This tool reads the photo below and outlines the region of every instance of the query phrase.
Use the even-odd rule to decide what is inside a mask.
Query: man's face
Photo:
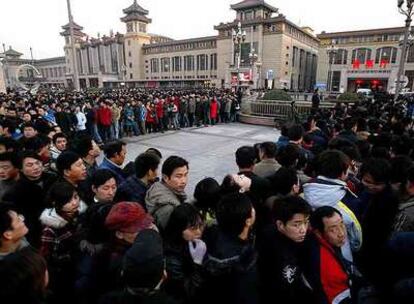
[[[39,108],[38,111],[38,115],[42,117],[43,116],[45,115],[45,112],[43,108]]]
[[[299,243],[304,241],[308,229],[309,223],[309,215],[301,214],[300,215],[299,213],[294,215],[291,219],[284,224],[280,221],[278,219],[277,223],[277,227],[280,232],[293,241]]]
[[[114,163],[120,166],[124,163],[126,156],[127,152],[126,145],[124,145],[123,144],[122,149],[120,152],[116,154],[113,160]]]
[[[182,167],[176,168],[172,173],[170,177],[163,175],[163,178],[166,184],[171,188],[177,191],[182,192],[184,191],[188,181],[188,169],[187,165]]]
[[[93,186],[92,189],[95,194],[96,199],[100,202],[103,203],[111,203],[113,200],[117,189],[116,180],[113,178],[111,178],[103,184],[98,187],[97,188]]]
[[[23,121],[26,122],[30,122],[31,120],[31,115],[29,113],[25,113],[23,116]]]
[[[36,136],[37,135],[37,131],[32,127],[25,127],[24,130],[24,137],[27,138],[32,138]]]
[[[94,157],[96,158],[99,157],[101,150],[94,140],[92,140],[92,150],[89,151],[89,154]]]
[[[17,117],[17,113],[16,110],[8,110],[7,112],[7,116],[12,117]]]
[[[82,159],[79,158],[77,161],[72,164],[69,170],[65,170],[65,176],[75,183],[77,183],[86,179],[87,177],[87,173],[86,168],[84,164]]]
[[[9,211],[9,215],[11,219],[11,224],[10,229],[5,232],[4,233],[3,237],[4,236],[9,240],[13,242],[19,241],[20,240],[28,233],[28,229],[24,222],[24,218],[23,216],[18,214],[14,211]]]
[[[60,151],[62,151],[66,150],[67,140],[65,137],[60,137],[56,139],[56,143],[55,144],[56,148]]]
[[[28,157],[23,160],[22,171],[23,175],[25,176],[30,180],[36,180],[40,178],[42,174],[43,170],[43,165],[41,161],[37,159],[29,157]]]
[[[13,164],[9,161],[0,161],[0,180],[12,180],[16,178],[18,174],[18,169],[13,166]]]
[[[335,212],[333,217],[325,217],[323,218],[324,230],[323,235],[326,240],[332,245],[338,247],[340,247],[344,245],[346,241],[347,235],[346,229],[345,225],[341,216]]]

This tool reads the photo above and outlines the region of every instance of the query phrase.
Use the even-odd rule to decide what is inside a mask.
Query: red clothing
[[[155,114],[152,108],[149,109],[147,108],[146,118],[146,122],[149,123],[155,123]]]
[[[98,123],[104,126],[110,126],[112,123],[112,113],[110,109],[111,108],[106,108],[100,107],[98,110]]]
[[[214,98],[210,104],[210,116],[212,119],[216,119],[217,118],[218,108],[218,103]]]
[[[163,102],[161,100],[157,103],[156,107],[156,111],[158,119],[159,118],[163,118],[164,114],[163,106]]]

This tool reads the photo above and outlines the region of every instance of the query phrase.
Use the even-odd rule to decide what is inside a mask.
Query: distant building
[[[6,87],[14,87],[19,86],[19,78],[29,77],[31,75],[24,75],[29,72],[28,69],[21,69],[22,66],[27,65],[32,65],[39,71],[40,75],[38,78],[41,84],[45,87],[65,87],[67,84],[65,74],[66,73],[65,66],[65,57],[59,57],[39,60],[25,59],[21,58],[23,54],[16,51],[10,46],[8,50],[0,54],[1,64],[3,65],[0,77],[4,79],[4,83]]]
[[[317,83],[328,83],[330,78],[332,91],[345,91],[354,92],[359,88],[371,88],[375,90],[394,91],[399,65],[401,58],[401,48],[399,44],[404,34],[404,28],[386,28],[366,30],[329,33],[322,32],[318,37],[320,41],[318,70]],[[414,70],[414,48],[410,47],[406,60],[405,73],[409,80],[407,88],[413,90]],[[336,55],[331,57],[332,61],[328,63],[327,47],[333,44],[337,49]],[[332,71],[331,75],[327,76],[330,69]]]
[[[200,86],[231,87],[237,86],[238,76],[242,85],[252,87],[265,87],[271,81],[276,88],[311,90],[316,80],[319,41],[310,28],[301,28],[289,21],[282,14],[277,14],[278,10],[262,0],[246,0],[231,6],[236,13],[236,19],[232,22],[220,24],[214,27],[219,33],[215,36],[179,40],[175,40],[162,36],[148,33],[148,28],[152,20],[148,16],[149,12],[142,8],[135,0],[131,6],[123,10],[124,15],[121,19],[126,25],[126,34],[116,33],[90,39],[83,31],[83,27],[73,23],[77,61],[81,88],[100,87],[138,86],[143,87]],[[238,75],[232,36],[232,31],[240,21],[247,37],[241,48],[241,64]],[[69,23],[63,27],[62,35],[65,39],[66,83],[70,84],[72,80],[71,62],[72,58],[70,43]],[[254,56],[258,60],[250,61]]]

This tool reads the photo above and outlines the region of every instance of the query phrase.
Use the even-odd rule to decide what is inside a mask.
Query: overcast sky
[[[68,22],[66,0],[0,0],[0,44],[10,45],[18,51],[24,53],[25,57],[30,58],[30,46],[32,47],[35,59],[59,56],[63,56],[63,39],[59,34],[62,25]],[[311,26],[317,34],[323,31],[339,31],[401,26],[404,22],[404,17],[398,13],[395,0],[267,0],[269,4],[279,8],[279,12],[287,16],[289,20],[301,26]],[[238,0],[138,0],[139,5],[148,10],[152,23],[149,28],[149,32],[179,39],[207,36],[216,34],[213,27],[221,22],[228,22],[234,20],[236,14],[230,9],[230,5],[239,2]],[[125,25],[119,20],[123,15],[121,10],[132,4],[134,0],[72,0],[72,11],[75,22],[84,27],[84,31],[87,35],[96,37],[97,33],[108,34],[111,29],[115,32],[125,33]]]

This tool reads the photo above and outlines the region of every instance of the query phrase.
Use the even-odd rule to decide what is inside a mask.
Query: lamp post
[[[254,78],[255,80],[254,73],[254,68],[256,61],[257,63],[258,58],[258,54],[256,54],[254,47],[249,54],[249,58],[251,66],[251,76],[253,83],[253,87],[254,85]],[[256,87],[257,89],[257,86]]]
[[[401,77],[404,72],[405,63],[406,59],[407,49],[409,41],[410,28],[412,20],[413,12],[414,0],[398,0],[397,4],[399,12],[403,15],[406,16],[405,25],[404,37],[402,42],[402,46],[401,55],[397,76],[395,93],[394,100],[395,101],[398,99],[401,88]]]
[[[338,53],[338,49],[332,41],[332,45],[328,46],[326,50],[328,58],[328,79],[327,91],[330,92],[332,88],[332,65],[336,55]]]
[[[242,31],[241,23],[239,20],[237,28],[233,29],[232,31],[232,35],[234,47],[235,51],[237,55],[237,91],[239,90],[240,82],[240,73],[241,53],[241,47],[242,43],[246,40],[246,33],[243,29]]]

